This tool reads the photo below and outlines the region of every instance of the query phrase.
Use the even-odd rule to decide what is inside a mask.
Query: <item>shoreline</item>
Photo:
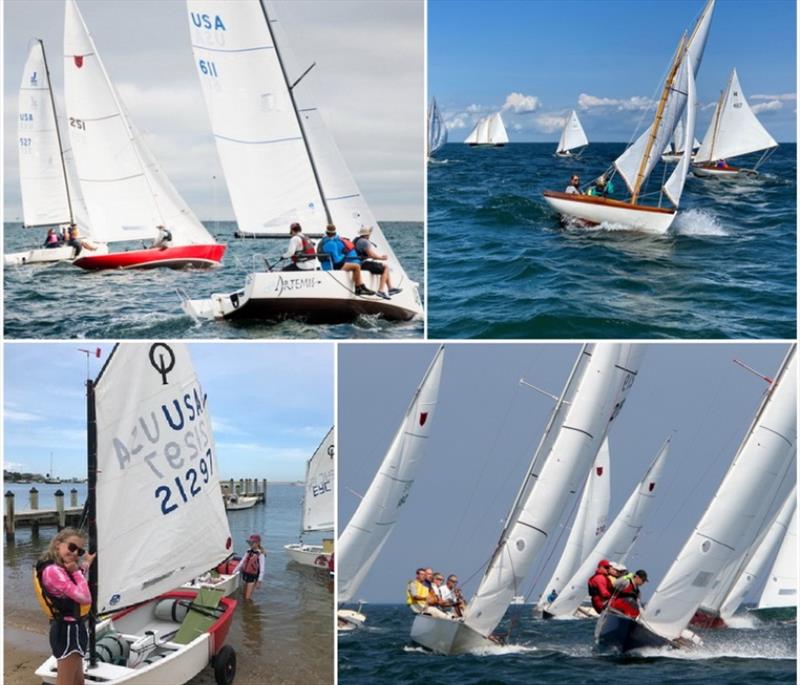
[[[9,611],[9,607],[5,607],[4,630],[4,659],[3,682],[7,685],[39,685],[40,681],[34,675],[35,671],[50,654],[46,628],[46,618],[39,612],[16,609]]]

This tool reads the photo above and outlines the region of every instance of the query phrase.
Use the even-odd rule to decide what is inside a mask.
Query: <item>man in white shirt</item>
[[[580,189],[580,177],[577,175],[572,175],[570,182],[565,191],[568,194],[583,194]]]
[[[283,271],[315,270],[317,265],[316,250],[313,242],[306,237],[302,232],[302,226],[298,223],[292,223],[290,229],[290,233],[291,237],[286,251],[281,258],[292,260],[289,264],[281,270]]]

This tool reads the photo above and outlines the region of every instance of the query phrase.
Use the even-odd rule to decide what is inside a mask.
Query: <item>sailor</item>
[[[564,193],[571,194],[583,194],[580,188],[580,178],[577,174],[573,174],[570,179],[570,181]]]
[[[75,256],[79,255],[83,246],[82,242],[79,238],[79,232],[76,223],[70,223],[68,230],[68,237],[67,244],[75,248]]]
[[[56,232],[55,228],[49,228],[44,243],[44,247],[49,249],[59,247],[59,243],[60,243],[58,234]]]
[[[86,539],[77,529],[64,528],[51,541],[46,551],[35,566],[34,585],[40,604],[50,619],[49,641],[53,655],[57,660],[57,682],[83,685],[83,658],[88,648],[89,638],[87,622],[92,600],[86,577],[95,555],[86,553]]]
[[[445,610],[445,606],[442,595],[442,585],[444,581],[444,577],[440,572],[435,572],[432,578],[432,585],[427,597],[427,604],[424,613],[441,618],[448,618],[448,614]]]
[[[459,617],[463,615],[463,611],[466,605],[459,587],[458,586],[458,579],[456,575],[452,574],[448,576],[444,585],[440,587],[440,595],[442,602],[441,607],[449,612],[453,613]]]
[[[643,570],[637,570],[635,573],[626,575],[617,580],[615,584],[615,592],[609,604],[610,607],[632,618],[638,617],[640,610],[640,586],[648,580],[647,572]]]
[[[162,225],[157,225],[156,228],[158,233],[151,247],[164,250],[171,246],[171,243],[173,239],[171,232]]]
[[[593,608],[599,614],[604,610],[609,600],[612,596],[612,588],[609,581],[609,572],[610,562],[604,559],[599,562],[596,570],[588,582],[588,590]]]
[[[591,196],[608,197],[610,193],[614,193],[614,187],[612,182],[606,178],[605,174],[602,174],[588,189],[587,194]]]
[[[257,534],[253,534],[246,540],[250,546],[232,573],[241,573],[242,580],[244,583],[243,593],[246,600],[251,598],[254,589],[261,586],[264,576],[266,564],[266,552],[261,545],[261,537]]]
[[[290,264],[284,267],[281,271],[316,270],[316,248],[313,242],[303,234],[301,225],[298,223],[292,223],[290,227],[290,238],[286,252],[282,254],[282,258],[291,260]]]
[[[360,260],[353,246],[347,244],[338,236],[334,225],[330,224],[326,228],[326,233],[317,246],[317,253],[323,270],[342,270],[352,272],[356,295],[364,296],[376,294],[362,283]]]
[[[428,586],[425,582],[426,578],[426,568],[418,568],[416,571],[416,577],[407,584],[406,593],[406,602],[410,609],[415,613],[420,613],[426,608],[428,595],[430,591]]]
[[[392,295],[400,293],[401,289],[392,287],[389,266],[379,262],[388,260],[388,255],[378,253],[370,239],[372,231],[372,226],[362,226],[359,230],[359,236],[356,240],[354,245],[361,262],[361,270],[381,276],[377,296],[389,300]]]

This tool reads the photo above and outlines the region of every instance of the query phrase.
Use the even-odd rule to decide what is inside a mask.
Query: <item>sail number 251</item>
[[[208,483],[213,471],[213,462],[210,448],[206,453],[206,457],[200,459],[197,469],[193,468],[187,469],[183,476],[179,475],[173,479],[174,489],[171,485],[159,485],[155,490],[155,498],[161,500],[161,512],[165,516],[178,508],[181,503],[186,503],[202,491],[202,485]],[[176,502],[171,502],[174,491]],[[202,482],[199,481],[202,476]]]

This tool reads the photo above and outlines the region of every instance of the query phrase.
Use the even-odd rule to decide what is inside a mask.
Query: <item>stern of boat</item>
[[[411,628],[411,639],[417,644],[435,653],[448,656],[468,653],[475,650],[485,649],[494,646],[494,642],[475,631],[458,618],[444,618],[423,614],[417,614]]]
[[[367,619],[365,615],[359,611],[356,610],[340,609],[337,612],[337,628],[339,632],[350,632],[354,630],[362,628]]]

